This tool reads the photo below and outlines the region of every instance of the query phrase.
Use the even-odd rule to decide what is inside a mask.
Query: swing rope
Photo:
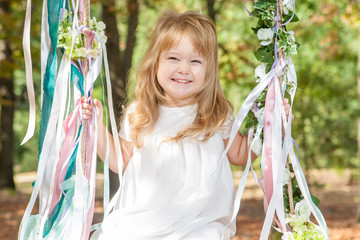
[[[87,129],[87,125],[88,120],[84,120],[83,125],[82,143],[81,146],[82,146],[81,150],[82,162],[82,166],[84,174],[85,174],[86,151],[86,147]],[[90,5],[89,0],[83,0],[84,11],[83,15],[82,24],[87,27],[89,26],[89,21],[88,21],[90,13]],[[86,98],[88,94],[86,91],[86,79],[89,69],[89,61],[88,57],[83,58],[84,70],[84,87],[85,91],[84,90],[84,95]],[[88,40],[87,36],[84,36],[84,45],[87,50],[88,47]]]

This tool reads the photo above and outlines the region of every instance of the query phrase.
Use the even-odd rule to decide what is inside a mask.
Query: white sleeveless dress
[[[227,158],[221,161],[220,157],[224,150],[223,139],[229,138],[230,126],[224,131],[220,131],[205,142],[184,139],[178,142],[172,141],[165,141],[170,136],[174,136],[188,124],[192,123],[195,117],[197,105],[174,108],[161,106],[159,118],[151,135],[145,137],[143,147],[139,149],[134,148],[133,155],[124,173],[124,185],[116,209],[106,217],[101,225],[101,229],[94,233],[91,239],[108,240],[114,239],[127,240],[196,240],[219,240],[225,230],[225,239],[229,239],[235,232],[235,222],[226,228],[230,220],[233,210],[234,196],[234,186],[231,169]],[[128,117],[125,116],[119,136],[128,141],[131,141]]]

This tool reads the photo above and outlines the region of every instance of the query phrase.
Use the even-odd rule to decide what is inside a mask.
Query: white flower
[[[105,22],[100,21],[96,23],[96,28],[98,32],[104,31],[106,27],[107,26],[103,23]]]
[[[257,35],[258,39],[262,42],[259,43],[263,46],[266,46],[270,44],[273,40],[274,31],[270,28],[262,28],[258,30]]]
[[[251,148],[254,153],[258,156],[261,154],[262,150],[262,142],[260,138],[258,136],[256,139],[255,137],[252,141],[252,148]]]
[[[95,57],[99,56],[99,50],[98,50],[95,48],[91,49],[88,49],[86,53],[90,55],[92,58],[97,58]]]
[[[307,220],[309,220],[311,213],[311,211],[308,206],[304,198],[303,200],[302,200],[296,204],[295,209],[295,214],[304,218]]]
[[[254,113],[254,114],[260,124],[261,121],[262,123],[263,121],[264,112],[265,108],[264,107],[259,109]]]
[[[287,232],[284,234],[283,235],[281,239],[284,240],[294,240],[293,233],[291,232]]]
[[[78,57],[86,57],[87,55],[87,49],[85,47],[81,47],[77,49],[74,49]]]
[[[262,108],[258,109],[255,113],[254,112],[255,116],[259,122],[260,122],[260,121],[264,115],[265,108]]]
[[[292,1],[293,0],[283,0],[282,5],[283,3],[283,11],[285,15],[288,15],[290,11],[293,12],[294,10],[294,6],[295,0],[294,0],[294,4]]]
[[[283,186],[289,183],[290,172],[289,169],[285,168],[284,170],[282,182],[282,186]]]
[[[301,216],[290,214],[286,214],[285,222],[286,224],[290,223],[291,226],[302,225],[306,222],[306,219]]]
[[[99,33],[99,35],[103,43],[106,43],[107,39],[107,37],[104,33],[103,31]]]
[[[255,77],[259,78],[255,81],[258,82],[259,82],[261,78],[263,78],[266,74],[266,65],[265,63],[261,63],[260,65],[256,67],[255,72]]]

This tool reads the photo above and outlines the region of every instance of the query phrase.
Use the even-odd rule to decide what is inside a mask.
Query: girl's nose
[[[189,71],[189,64],[185,61],[184,60],[180,62],[178,66],[178,72],[183,74],[187,74]]]

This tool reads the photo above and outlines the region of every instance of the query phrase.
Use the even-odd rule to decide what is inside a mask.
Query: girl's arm
[[[249,150],[247,143],[248,135],[242,136],[239,131],[237,133],[232,144],[229,149],[227,155],[229,162],[234,165],[244,165],[246,164]],[[228,139],[224,139],[225,149],[229,141],[229,137]],[[251,156],[251,157],[253,161],[256,157],[256,156],[252,151]]]
[[[109,146],[109,167],[114,173],[119,173],[114,142],[113,136],[108,130],[103,122],[103,113],[102,106],[101,102],[95,99],[94,104],[96,108],[97,121],[98,125],[97,151],[98,155],[103,162],[105,160],[107,143],[108,142]],[[122,173],[125,169],[132,156],[134,147],[133,144],[119,137],[121,150],[123,158],[123,166]],[[84,97],[82,100],[83,116],[84,119],[89,119],[93,112],[91,107],[88,103],[87,105],[87,101]],[[109,141],[107,140],[106,133],[108,133]]]

